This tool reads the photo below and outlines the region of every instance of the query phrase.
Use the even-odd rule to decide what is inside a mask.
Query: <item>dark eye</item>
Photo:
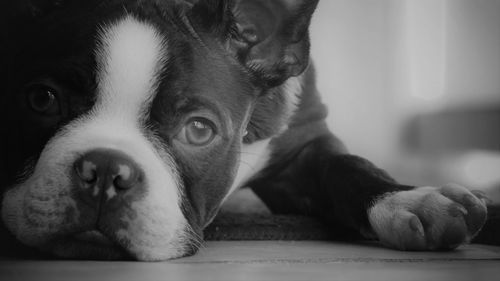
[[[41,85],[40,84],[29,86],[26,90],[27,100],[28,104],[32,110],[40,114],[47,115],[56,115],[60,114],[60,104],[57,95],[56,91],[52,88],[45,85]]]
[[[199,118],[193,118],[188,121],[184,126],[181,131],[178,137],[184,143],[196,146],[201,146],[209,144],[216,136],[215,126],[212,122],[207,119],[198,117]]]

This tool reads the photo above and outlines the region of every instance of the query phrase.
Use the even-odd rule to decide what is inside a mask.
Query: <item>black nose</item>
[[[122,191],[128,190],[142,184],[143,178],[143,172],[139,166],[127,155],[119,151],[107,149],[101,149],[88,152],[79,158],[74,164],[75,178],[82,187],[87,188],[92,187],[91,191],[96,197],[102,189],[113,194]]]

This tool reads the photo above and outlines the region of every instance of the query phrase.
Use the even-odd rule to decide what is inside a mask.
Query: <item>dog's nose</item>
[[[143,171],[129,156],[119,151],[107,149],[101,149],[88,152],[82,156],[75,162],[74,167],[76,178],[80,185],[85,188],[92,187],[92,192],[96,197],[103,189],[108,193],[115,194],[132,188],[142,183],[143,179]]]

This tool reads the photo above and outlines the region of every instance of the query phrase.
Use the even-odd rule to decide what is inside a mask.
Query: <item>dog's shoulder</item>
[[[284,83],[278,87],[272,89],[258,100],[250,121],[248,128],[248,134],[245,139],[245,143],[252,143],[257,141],[272,138],[271,146],[274,154],[278,154],[289,153],[300,148],[312,140],[324,136],[331,135],[330,131],[326,123],[326,118],[328,114],[328,109],[322,101],[320,94],[316,87],[316,75],[314,65],[311,63],[304,73],[299,76],[290,78]]]

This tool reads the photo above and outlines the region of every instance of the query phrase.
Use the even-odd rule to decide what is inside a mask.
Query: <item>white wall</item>
[[[390,153],[394,140],[394,133],[392,129],[394,120],[394,94],[392,81],[395,53],[398,47],[395,40],[398,28],[395,6],[396,1],[325,0],[320,2],[313,24],[311,32],[312,44],[312,55],[317,67],[319,88],[323,95],[325,102],[330,106],[330,117],[328,121],[332,130],[342,138],[353,152],[363,155],[377,162],[383,162]]]
[[[409,156],[402,148],[400,142],[401,127],[406,120],[417,113],[433,112],[452,107],[500,103],[500,0],[321,0],[311,28],[312,54],[318,73],[318,86],[330,110],[329,125],[333,131],[345,141],[352,152],[364,156],[398,176],[404,177],[407,173],[418,175],[426,164],[425,159],[409,160]]]

